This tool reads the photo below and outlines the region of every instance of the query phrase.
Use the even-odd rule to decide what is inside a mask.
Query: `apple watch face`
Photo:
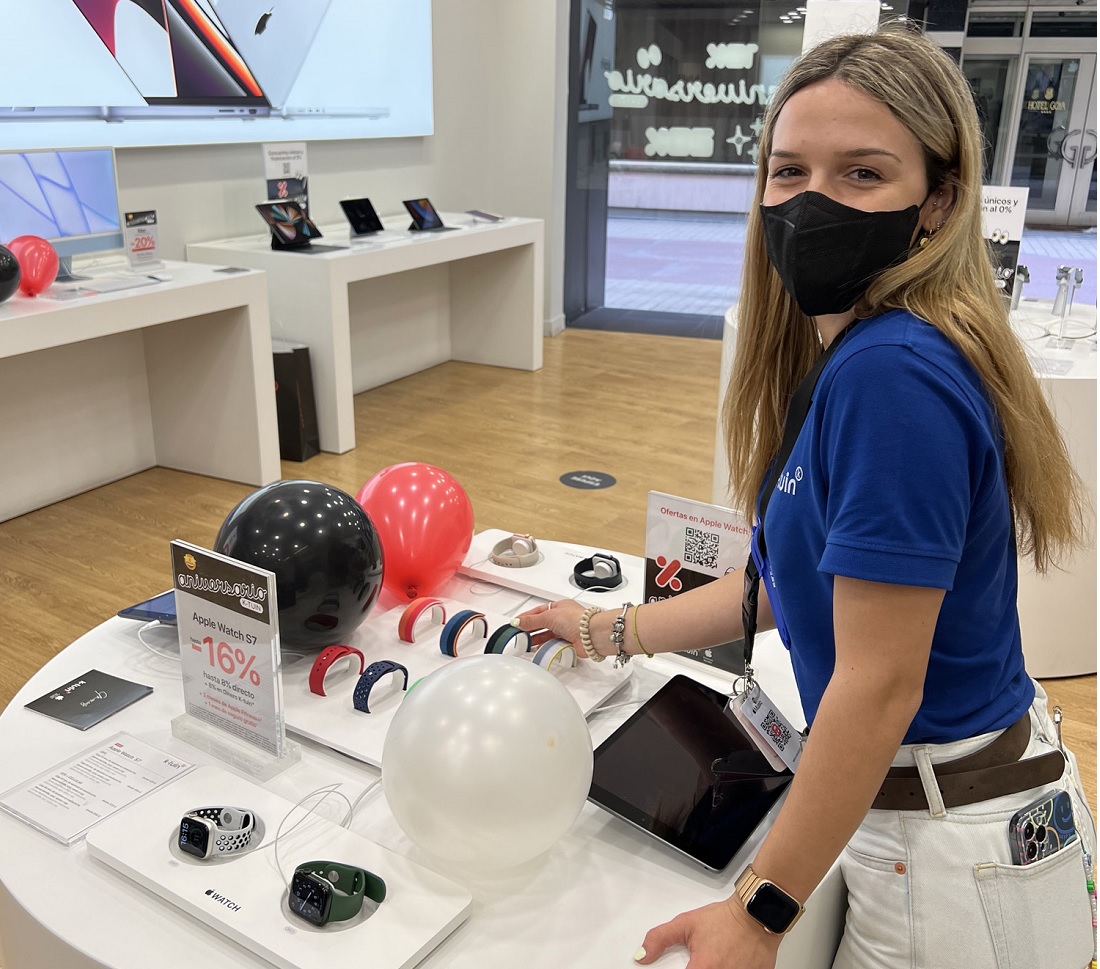
[[[190,817],[186,817],[181,820],[179,829],[178,848],[203,860],[209,855],[211,832],[208,826],[200,819]]]
[[[328,884],[310,872],[296,871],[293,876],[288,899],[289,908],[295,914],[314,925],[323,926],[328,923],[331,904],[331,889]]]
[[[785,932],[797,915],[800,908],[795,901],[770,883],[764,883],[759,886],[746,906],[747,912],[767,928],[777,934]]]

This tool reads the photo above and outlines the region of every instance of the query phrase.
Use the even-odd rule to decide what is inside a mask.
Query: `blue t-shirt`
[[[811,724],[835,664],[832,603],[834,576],[947,590],[934,633],[922,704],[903,742],[944,743],[1009,726],[1024,714],[1035,692],[1025,671],[1016,609],[1017,565],[1014,525],[1008,499],[999,422],[976,371],[950,341],[932,326],[905,311],[897,310],[858,323],[837,349],[820,376],[809,412],[767,508],[765,529],[772,599],[778,598],[806,720]]]

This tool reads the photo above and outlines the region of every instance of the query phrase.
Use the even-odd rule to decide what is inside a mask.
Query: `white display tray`
[[[640,604],[644,602],[645,561],[640,557],[618,553],[608,553],[603,549],[544,540],[535,535],[539,556],[538,563],[522,568],[500,566],[490,561],[490,552],[496,543],[511,536],[512,532],[496,529],[489,529],[476,534],[459,570],[463,574],[544,599],[574,599],[587,605],[599,605],[605,608],[618,608],[627,600]],[[598,552],[613,554],[620,563],[623,579],[620,585],[608,591],[585,590],[576,585],[572,575],[576,564]]]
[[[88,851],[95,858],[282,969],[331,969],[335,966],[371,965],[372,969],[402,969],[416,965],[469,916],[473,897],[460,885],[359,836],[316,814],[294,829],[305,808],[296,809],[279,842],[279,856],[284,871],[277,870],[273,845],[281,820],[295,807],[292,803],[218,767],[202,767],[100,823],[87,836]],[[387,899],[376,907],[368,900],[357,918],[318,928],[290,913],[287,907],[287,880],[297,863],[323,859],[363,867],[381,877],[387,885]],[[181,815],[191,808],[224,804],[253,810],[263,825],[261,843],[227,860],[200,861],[180,851],[175,843]]]
[[[392,674],[375,685],[369,697],[370,714],[355,711],[351,697],[359,675],[358,658],[340,659],[331,667],[325,682],[326,697],[310,692],[309,675],[317,653],[298,655],[284,653],[282,679],[286,729],[376,767],[380,767],[386,733],[403,697],[401,674]],[[459,643],[457,659],[444,656],[439,647],[440,626],[422,621],[417,643],[409,644],[399,640],[397,629],[404,605],[377,614],[372,614],[346,642],[362,651],[366,665],[383,659],[400,663],[408,669],[410,687],[417,679],[471,656],[483,655],[485,640],[476,641],[464,637]],[[584,660],[574,669],[556,662],[550,671],[571,693],[586,717],[625,683],[631,672],[630,667],[615,669],[612,663],[595,664]],[[497,593],[479,598],[469,590],[461,600],[440,596],[448,617],[467,607],[485,614],[490,634],[514,615],[517,596]],[[491,611],[489,604],[513,610],[507,613]],[[450,583],[447,589],[469,584],[465,579]]]

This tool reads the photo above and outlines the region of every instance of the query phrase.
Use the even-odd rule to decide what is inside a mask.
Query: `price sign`
[[[172,561],[186,713],[276,757],[282,757],[285,738],[282,702],[275,574],[181,541],[173,541]]]

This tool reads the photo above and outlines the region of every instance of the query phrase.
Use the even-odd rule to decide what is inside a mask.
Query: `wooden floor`
[[[302,464],[283,462],[283,478],[308,478],[331,483],[353,494],[377,470],[400,461],[430,462],[451,472],[470,494],[478,529],[497,527],[643,555],[646,495],[652,489],[709,502],[721,347],[718,341],[574,330],[545,341],[543,370],[535,374],[451,362],[356,397],[357,449],[344,455],[322,454]],[[0,709],[27,679],[58,650],[123,607],[170,586],[169,540],[179,538],[209,547],[227,512],[252,489],[248,486],[155,468],[0,525]],[[1046,681],[1051,698],[1065,709],[1064,736],[1077,752],[1096,811],[1096,677]],[[562,485],[559,476],[578,470],[604,472],[618,479],[614,488],[582,492]]]

